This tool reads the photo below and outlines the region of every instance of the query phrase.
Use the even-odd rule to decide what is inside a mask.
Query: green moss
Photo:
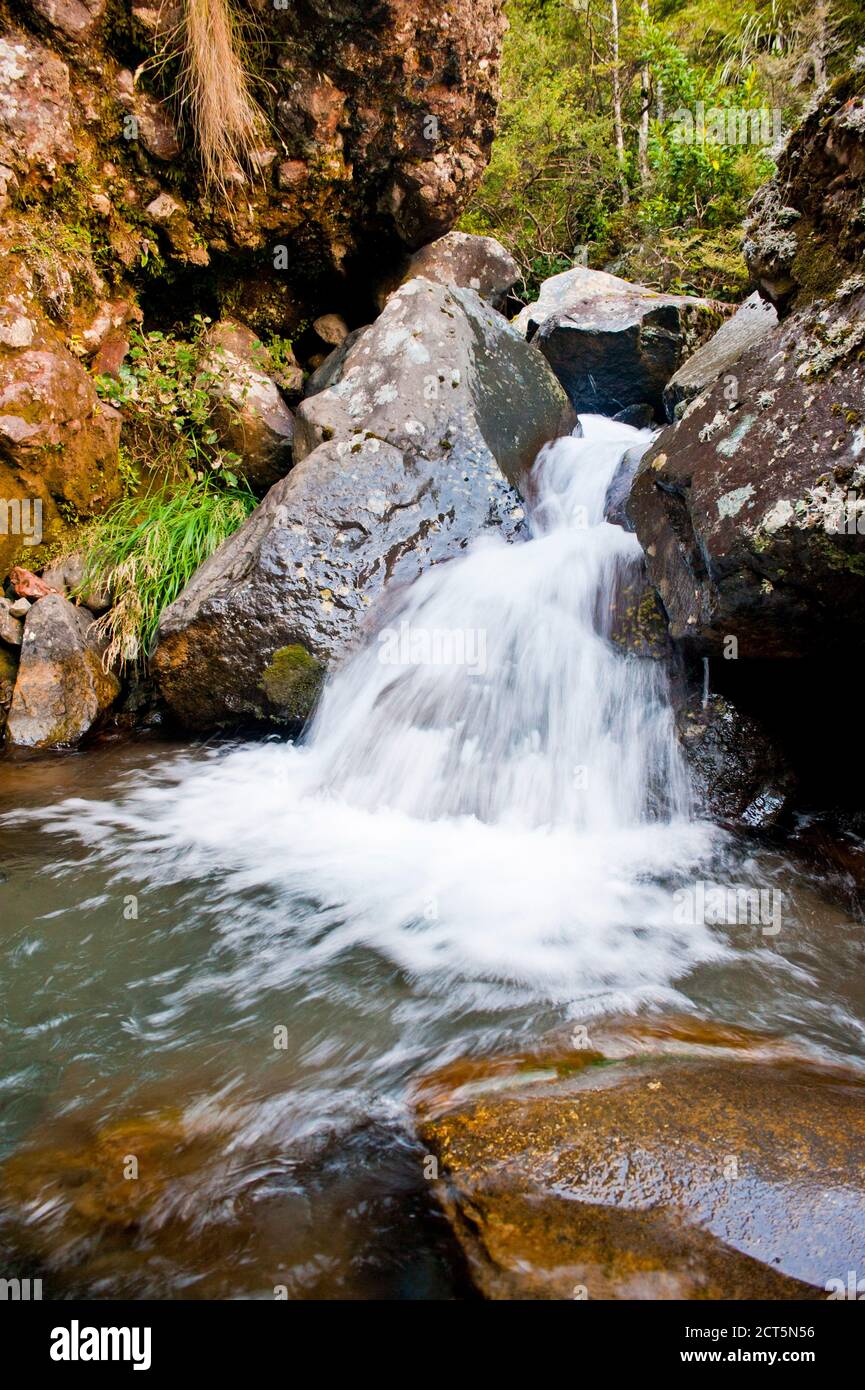
[[[306,718],[314,705],[324,677],[324,666],[300,644],[291,644],[277,650],[265,670],[260,684],[270,705],[285,718],[301,720]]]

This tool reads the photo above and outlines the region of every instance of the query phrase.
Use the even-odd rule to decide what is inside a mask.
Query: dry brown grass
[[[237,172],[249,167],[251,156],[259,146],[266,127],[266,118],[252,92],[246,60],[246,50],[240,23],[230,0],[184,0],[183,17],[167,47],[179,55],[180,67],[177,95],[184,119],[193,133],[207,186],[226,196]]]

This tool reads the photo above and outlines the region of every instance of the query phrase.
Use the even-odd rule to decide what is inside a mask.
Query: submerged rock
[[[294,470],[272,489],[244,526],[216,552],[162,617],[152,665],[169,708],[188,727],[203,728],[247,717],[296,722],[309,713],[326,666],[349,649],[365,617],[386,586],[407,583],[432,564],[451,557],[489,526],[514,535],[524,514],[516,488],[543,443],[568,429],[573,419],[565,397],[540,355],[474,293],[415,280],[396,292],[375,324],[338,349],[323,388],[303,402],[296,418]]]
[[[39,749],[75,746],[109,709],[121,690],[117,678],[103,669],[101,645],[93,630],[93,616],[88,610],[76,607],[61,595],[52,593],[38,600],[26,614],[20,664],[7,721],[6,739],[11,747]]]
[[[561,1047],[470,1068],[426,1080],[420,1096],[421,1136],[439,1165],[438,1193],[480,1291],[489,1298],[807,1299],[820,1297],[858,1263],[865,1210],[865,1086],[861,1079],[790,1058],[789,1050],[736,1031],[688,1025],[648,1032],[632,1022],[617,1034],[598,1024],[580,1050]]]
[[[414,278],[421,277],[440,284],[472,289],[496,308],[502,309],[509,293],[519,280],[520,272],[517,262],[495,238],[453,231],[417,251],[408,259],[401,272],[390,278],[377,296],[381,308],[394,289]]]
[[[514,321],[516,328],[539,347],[564,386],[576,411],[620,416],[630,406],[650,405],[657,419],[663,418],[663,389],[682,361],[710,337],[723,321],[724,307],[704,299],[661,293],[603,272],[578,267],[550,278],[542,284],[538,300],[521,311]]]

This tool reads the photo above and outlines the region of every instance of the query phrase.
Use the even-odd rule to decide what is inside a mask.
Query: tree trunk
[[[612,50],[613,59],[612,68],[613,102],[614,125],[616,150],[621,172],[621,182],[623,203],[627,205],[629,201],[629,193],[625,176],[625,152],[622,119],[621,84],[619,49],[619,25],[617,0],[611,0]]]
[[[641,100],[640,121],[638,137],[638,167],[641,184],[644,190],[648,187],[651,177],[648,159],[649,116],[650,94],[650,73],[648,61],[641,66]],[[648,21],[649,11],[649,0],[641,0],[640,7],[644,21]]]

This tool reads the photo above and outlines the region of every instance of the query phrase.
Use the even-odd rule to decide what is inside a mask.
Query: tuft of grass
[[[183,19],[168,45],[179,53],[180,65],[177,93],[181,111],[193,133],[207,185],[226,197],[235,170],[248,167],[266,126],[266,118],[252,92],[240,22],[230,0],[184,0]]]
[[[179,595],[198,567],[244,522],[257,503],[253,493],[243,482],[228,485],[208,475],[162,488],[146,496],[123,498],[76,537],[76,549],[83,551],[84,571],[78,593],[98,591],[110,593],[113,607],[96,622],[96,628],[107,644],[104,656],[105,669],[124,669],[147,662],[162,611]]]

